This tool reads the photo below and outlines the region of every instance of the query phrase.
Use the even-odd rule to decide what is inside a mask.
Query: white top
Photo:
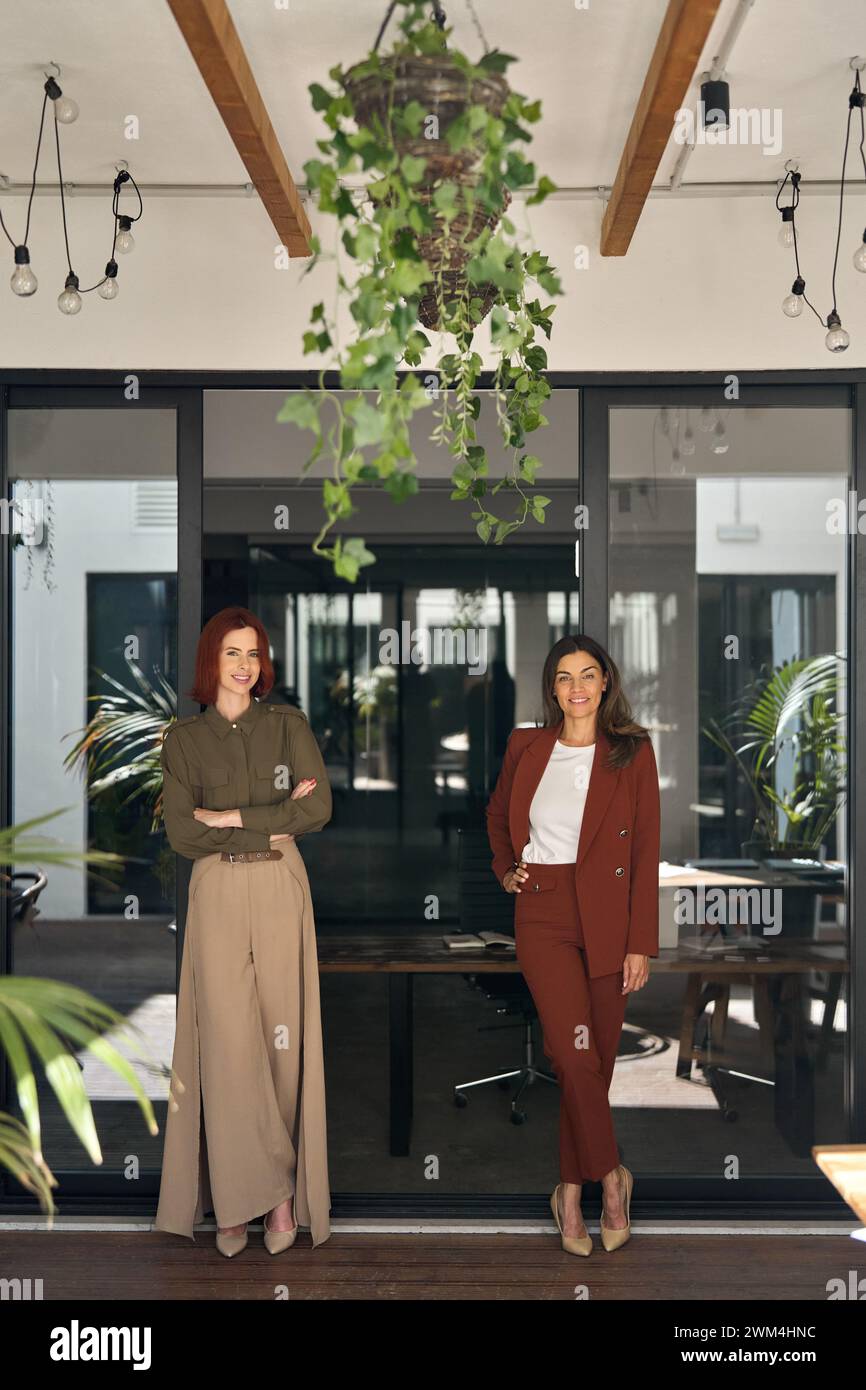
[[[529,817],[530,838],[520,857],[528,863],[575,863],[595,748],[595,744],[584,747],[569,747],[557,740],[531,803]]]

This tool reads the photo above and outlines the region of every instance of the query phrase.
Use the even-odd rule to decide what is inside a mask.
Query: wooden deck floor
[[[336,1232],[314,1251],[305,1231],[291,1250],[274,1258],[263,1249],[261,1229],[252,1228],[247,1249],[229,1261],[215,1250],[213,1231],[198,1231],[195,1243],[160,1232],[137,1233],[0,1231],[0,1277],[42,1279],[43,1299],[134,1300],[291,1300],[476,1301],[636,1300],[827,1301],[829,1280],[866,1279],[866,1246],[846,1235],[634,1234],[630,1244],[611,1255],[604,1251],[590,1223],[596,1249],[588,1259],[566,1255],[554,1235],[358,1234]]]

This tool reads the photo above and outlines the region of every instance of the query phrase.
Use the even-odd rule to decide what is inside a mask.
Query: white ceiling
[[[30,179],[45,67],[52,58],[62,66],[61,86],[80,102],[81,118],[63,132],[64,178],[77,183],[110,182],[117,161],[125,158],[141,183],[241,184],[248,178],[164,0],[27,0],[25,15],[9,0],[0,14],[0,171],[17,184]],[[543,98],[543,118],[533,147],[538,168],[564,187],[610,186],[668,0],[591,0],[587,10],[576,10],[574,0],[474,0],[489,43],[521,57],[510,70],[511,83],[528,96]],[[783,150],[769,158],[757,146],[698,147],[689,163],[685,182],[774,179],[789,156],[799,158],[804,179],[838,177],[850,84],[849,56],[866,50],[866,6],[862,0],[755,0],[728,66],[734,106],[780,108],[783,122]],[[298,181],[324,127],[308,107],[307,83],[326,79],[329,66],[359,60],[372,43],[386,8],[385,0],[288,0],[288,9],[276,8],[274,0],[229,0],[229,5],[288,162]],[[458,41],[471,55],[481,52],[464,0],[450,0],[446,7]],[[735,9],[736,0],[724,0],[701,63],[708,65]],[[53,134],[49,126],[39,180],[54,181]],[[679,148],[672,143],[660,167],[658,183],[667,183]],[[137,115],[142,133],[138,141],[124,139],[124,118]],[[856,177],[856,142],[852,142],[849,170]]]

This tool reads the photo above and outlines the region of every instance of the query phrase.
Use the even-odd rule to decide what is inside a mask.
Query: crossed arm
[[[193,860],[221,851],[236,853],[269,849],[271,838],[307,833],[319,829],[330,819],[332,806],[330,789],[320,750],[305,719],[296,725],[290,755],[294,776],[299,778],[291,795],[272,805],[238,808],[223,812],[206,810],[195,805],[188,765],[178,736],[170,731],[162,743],[163,801],[166,832],[173,850]]]

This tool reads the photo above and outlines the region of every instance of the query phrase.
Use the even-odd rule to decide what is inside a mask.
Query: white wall
[[[528,213],[536,242],[562,273],[565,294],[557,309],[549,356],[552,369],[605,371],[809,369],[866,366],[866,277],[854,271],[850,258],[863,235],[866,202],[855,184],[846,209],[837,282],[839,309],[853,341],[847,353],[832,356],[824,346],[822,328],[807,310],[798,321],[785,320],[779,306],[795,275],[791,255],[776,244],[779,219],[771,197],[650,199],[626,258],[601,258],[597,252],[602,202],[554,200],[534,209],[515,204],[514,219],[523,227]],[[305,261],[293,260],[285,270],[274,268],[275,234],[258,198],[146,198],[135,251],[121,261],[121,294],[110,304],[89,293],[80,314],[67,320],[55,307],[65,274],[58,206],[44,197],[36,201],[31,252],[40,290],[29,301],[0,290],[0,367],[153,369],[274,370],[319,366],[302,354],[301,341],[311,305],[321,299],[333,304],[334,266],[329,262],[301,280]],[[805,193],[800,207],[801,257],[809,295],[825,317],[829,307],[836,199]],[[104,268],[112,228],[106,202],[89,197],[69,200],[68,213],[73,260],[83,286],[97,282]],[[334,245],[334,220],[313,214],[326,250]],[[589,268],[574,269],[575,246],[589,247]]]

